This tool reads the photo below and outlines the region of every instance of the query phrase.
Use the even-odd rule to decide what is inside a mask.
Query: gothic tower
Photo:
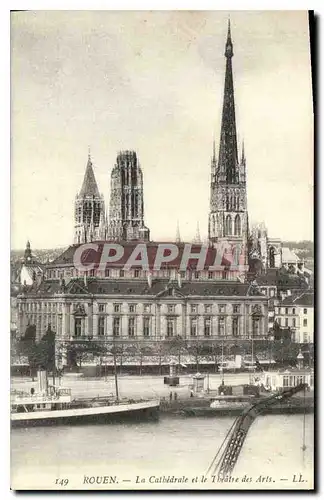
[[[105,208],[103,195],[99,193],[98,188],[93,169],[93,166],[89,151],[87,165],[81,191],[76,196],[75,202],[74,227],[74,243],[76,244],[89,242],[97,240],[106,240],[107,224],[105,213]]]
[[[115,166],[112,171],[111,178],[110,210],[109,219],[109,238],[116,240],[122,240],[129,241],[134,240],[145,241],[149,241],[149,230],[144,223],[143,174],[135,151],[123,151],[118,154]]]
[[[241,246],[241,252],[244,256],[244,264],[247,264],[248,222],[246,185],[246,162],[243,145],[240,160],[238,155],[233,79],[232,68],[233,46],[231,36],[230,23],[229,21],[225,53],[226,63],[224,93],[218,162],[216,158],[215,143],[214,144],[211,165],[211,188],[209,222],[209,239],[211,243],[227,242],[233,246]]]

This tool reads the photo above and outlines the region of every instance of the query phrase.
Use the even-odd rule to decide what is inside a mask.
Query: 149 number
[[[69,479],[65,478],[67,479],[57,479],[55,480],[55,484],[62,486],[67,486],[68,482],[69,484]]]

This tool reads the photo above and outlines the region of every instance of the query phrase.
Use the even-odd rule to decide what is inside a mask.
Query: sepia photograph
[[[314,17],[309,11],[268,10],[19,10],[10,12],[10,155],[11,209],[10,282],[10,484],[12,490],[109,490],[204,490],[215,491],[274,490],[314,490],[314,393],[316,366],[314,351],[314,101],[312,80]]]

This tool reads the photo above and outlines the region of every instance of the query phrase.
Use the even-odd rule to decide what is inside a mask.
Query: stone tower
[[[123,151],[118,154],[115,166],[112,171],[111,178],[110,208],[109,219],[109,238],[115,240],[121,240],[130,241],[134,240],[145,241],[149,241],[149,230],[144,223],[143,174],[135,151]]]
[[[243,143],[241,158],[238,157],[233,78],[232,67],[233,46],[229,21],[227,39],[225,49],[226,66],[222,118],[218,160],[216,159],[215,142],[211,164],[211,188],[209,222],[208,226],[209,240],[212,244],[226,242],[235,247],[241,246],[240,254],[244,256],[244,265],[247,265],[248,241],[248,223],[246,181],[246,162]]]
[[[97,240],[102,240],[106,239],[107,234],[107,222],[105,212],[105,207],[103,195],[99,193],[98,188],[93,169],[93,166],[89,151],[87,165],[81,191],[76,196],[75,202],[74,227],[74,244],[91,242]]]

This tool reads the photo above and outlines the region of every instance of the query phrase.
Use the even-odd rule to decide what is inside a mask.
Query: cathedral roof
[[[55,268],[63,265],[64,266],[73,265],[73,261],[74,253],[80,245],[72,245],[57,258],[46,267],[51,268]],[[109,242],[110,241],[102,242],[98,241],[93,243],[99,245],[98,252],[90,250],[82,255],[82,263],[85,265],[91,263],[99,264],[103,246],[106,243],[116,243],[115,241]],[[118,242],[118,244],[124,247],[124,253],[122,259],[110,264],[110,267],[114,267],[119,268],[125,265],[135,248],[140,242],[133,241],[135,242]],[[161,267],[172,269],[179,269],[185,245],[185,243],[169,242],[165,244],[173,244],[177,246],[179,250],[178,255],[171,261],[162,265]],[[149,267],[152,268],[155,260],[159,245],[164,243],[162,242],[149,242],[145,244],[147,251]],[[215,265],[215,261],[217,253],[217,249],[213,247],[209,247],[206,256],[204,269],[207,269],[211,266]],[[224,253],[220,264],[228,268],[231,263],[228,256]],[[198,259],[189,259],[188,264],[188,269],[196,270]],[[199,254],[202,244],[191,244],[191,253],[195,253]],[[138,267],[139,269],[141,267],[140,263]]]
[[[90,153],[89,155],[84,178],[82,186],[80,193],[80,197],[93,196],[98,197],[100,196],[98,188],[93,169],[93,165],[91,160]]]
[[[61,293],[75,295],[110,295],[114,296],[118,295],[125,296],[161,296],[180,298],[183,296],[190,297],[235,297],[256,296],[266,302],[267,298],[256,290],[251,288],[248,284],[237,282],[223,281],[213,282],[183,281],[181,287],[179,287],[177,281],[171,281],[164,279],[153,279],[151,288],[146,280],[112,280],[92,278],[87,278],[86,284],[82,278],[71,279],[63,288],[59,280],[46,280],[37,285],[27,288],[25,293],[28,295],[45,296],[51,296],[54,294]]]

